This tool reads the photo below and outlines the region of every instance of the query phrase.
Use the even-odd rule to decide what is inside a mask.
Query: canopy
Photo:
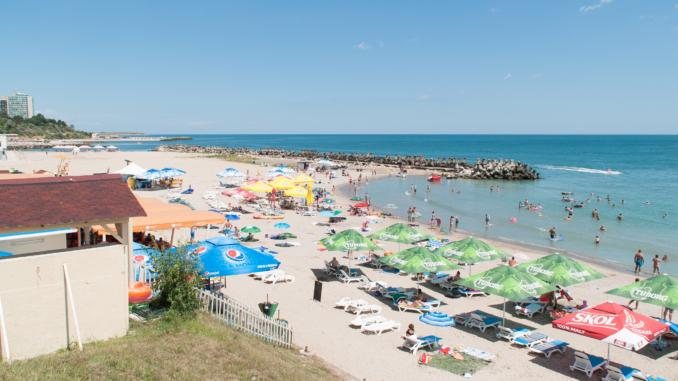
[[[556,253],[518,266],[516,268],[545,281],[565,287],[572,285],[606,277],[606,276],[578,262],[560,254]]]
[[[224,178],[233,177],[246,177],[246,175],[238,171],[233,168],[229,168],[216,174],[216,176]]]
[[[190,207],[181,204],[175,203],[168,204],[162,203],[152,203],[148,204],[142,204],[143,209],[145,210],[147,214],[159,213],[163,212],[186,211],[191,211]]]
[[[353,206],[355,208],[361,208],[368,207],[368,205],[363,203],[358,203]]]
[[[186,173],[186,172],[175,168],[169,167],[168,168],[164,168],[160,171],[163,177],[166,178],[175,177],[180,176]]]
[[[204,275],[208,277],[226,276],[253,273],[271,270],[278,268],[280,262],[271,255],[260,252],[241,245],[236,241],[223,236],[219,236],[202,242],[193,252],[199,256],[200,262],[203,267]]]
[[[151,169],[144,172],[138,174],[134,176],[135,178],[148,180],[152,180],[164,178],[160,170],[155,169]]]
[[[455,326],[455,322],[452,317],[444,313],[437,311],[433,311],[424,314],[418,319],[425,324],[437,327],[446,327]]]
[[[125,167],[117,171],[113,172],[119,174],[136,176],[138,174],[146,172],[146,170],[140,167],[133,162],[130,163]]]
[[[510,266],[500,266],[454,282],[453,283],[462,286],[500,296],[510,300],[517,301],[529,297],[537,297],[542,294],[556,290],[554,287],[539,279],[515,268]]]
[[[272,187],[277,189],[288,190],[293,188],[296,186],[291,181],[286,179],[283,177],[278,177],[271,181],[270,181],[268,185],[272,186]]]
[[[442,247],[438,249],[438,253],[446,257],[451,257],[461,262],[469,264],[473,264],[486,261],[509,257],[511,257],[504,252],[473,237],[470,237]]]
[[[249,225],[251,226],[246,226],[245,228],[241,229],[242,232],[251,233],[257,233],[262,231],[258,228],[259,227]]]
[[[261,182],[257,182],[252,184],[244,186],[243,189],[248,191],[255,192],[270,192],[274,189],[271,186],[265,183]]]
[[[339,251],[350,250],[354,251],[369,250],[384,250],[369,239],[363,236],[354,230],[353,229],[349,229],[321,240],[320,241],[328,251]]]
[[[329,160],[325,159],[318,161],[316,164],[324,165],[329,166],[337,166],[339,165]]]
[[[284,191],[284,195],[292,197],[305,197],[308,195],[308,191],[304,188],[299,186],[295,186],[294,188]]]
[[[296,184],[305,183],[314,183],[317,181],[312,178],[304,174],[301,174],[301,175],[293,179],[292,182]]]
[[[290,225],[286,223],[278,223],[274,225],[275,228],[286,229],[290,228]]]
[[[444,271],[461,269],[461,267],[438,254],[426,248],[419,246],[414,247],[380,258],[379,261],[387,265],[411,274],[418,273]]]
[[[653,277],[615,289],[605,292],[608,294],[615,295],[671,309],[678,309],[678,280],[668,275],[658,275]]]
[[[294,169],[291,169],[291,168],[284,165],[280,165],[280,166],[270,169],[269,172],[275,171],[279,171],[285,173],[295,172],[294,171]]]
[[[434,238],[426,233],[402,223],[397,223],[384,229],[378,231],[368,236],[368,238],[378,239],[393,242],[409,244],[411,243]]]
[[[133,223],[133,231],[136,232],[158,230],[176,228],[197,226],[216,225],[225,223],[226,218],[219,213],[208,211],[188,210],[186,211],[176,211],[152,213],[145,217],[136,217],[132,219]],[[95,225],[94,230],[106,232],[103,228]],[[114,227],[108,226],[114,231]]]
[[[665,324],[630,310],[623,306],[610,302],[602,304],[569,314],[552,322],[552,327],[589,337],[630,350],[634,349],[637,351],[662,334],[669,332],[670,328]]]
[[[110,149],[116,149],[118,148],[112,145],[109,146],[105,148]]]
[[[100,145],[97,145],[91,148],[99,149],[103,149],[106,148]]]

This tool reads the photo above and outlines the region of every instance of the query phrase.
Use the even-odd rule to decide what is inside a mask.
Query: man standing
[[[490,218],[489,214],[486,214],[485,220],[486,226],[489,226],[490,224]]]
[[[635,309],[639,309],[638,308],[639,301],[637,300],[632,300],[634,299],[630,300],[628,304],[627,305],[628,308],[631,309],[633,309],[629,306],[635,301],[636,305],[635,304]],[[639,278],[635,278],[635,282],[639,282],[640,280]]]
[[[556,231],[554,226],[553,228],[549,230],[550,236],[551,239],[555,238]]]
[[[660,271],[660,267],[659,263],[663,262],[662,261],[657,254],[656,256],[655,254],[655,258],[653,258],[653,275],[655,274],[655,270],[659,276],[660,275],[661,275]]]
[[[635,267],[634,274],[637,273],[641,273],[641,268],[644,262],[644,255],[642,254],[640,249],[639,248],[638,253],[636,253],[634,257]]]

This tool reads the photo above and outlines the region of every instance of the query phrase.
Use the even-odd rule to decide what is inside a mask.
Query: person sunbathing
[[[412,301],[406,300],[403,299],[398,302],[398,305],[401,306],[415,308],[421,308],[423,304],[421,301],[417,300]]]
[[[456,281],[464,279],[461,276],[460,271],[458,271],[453,278],[452,281]]]

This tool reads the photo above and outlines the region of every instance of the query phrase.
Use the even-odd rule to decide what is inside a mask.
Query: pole
[[[607,364],[611,363],[610,362],[610,345],[608,342],[608,349]]]
[[[9,347],[8,342],[6,327],[4,317],[4,313],[3,313],[1,301],[0,302],[0,323],[2,326],[2,333],[1,331],[2,337],[2,344],[4,344],[4,350],[2,351],[4,355],[6,350],[6,357],[7,361],[11,364],[11,360],[10,351]]]
[[[80,351],[83,350],[80,333],[79,326],[75,309],[74,302],[72,294],[72,290],[69,279],[66,263],[63,263],[64,275],[65,275],[66,285],[68,291],[68,295],[70,300],[71,308],[73,313],[74,321],[76,329],[78,343]]]
[[[170,241],[170,249],[172,248],[173,244],[174,237],[175,233],[175,228],[172,228],[172,231]]]
[[[505,308],[506,298],[504,298],[503,305],[503,310],[502,325],[505,326]]]
[[[209,237],[209,232],[211,228],[211,224],[209,224],[208,223],[207,228],[205,239],[206,241]]]

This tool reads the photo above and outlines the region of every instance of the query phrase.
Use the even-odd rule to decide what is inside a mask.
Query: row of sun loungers
[[[279,282],[290,283],[294,282],[295,278],[294,276],[285,274],[285,272],[281,270],[270,270],[270,271],[255,273],[254,275],[254,279],[261,280],[265,283],[275,284]]]

